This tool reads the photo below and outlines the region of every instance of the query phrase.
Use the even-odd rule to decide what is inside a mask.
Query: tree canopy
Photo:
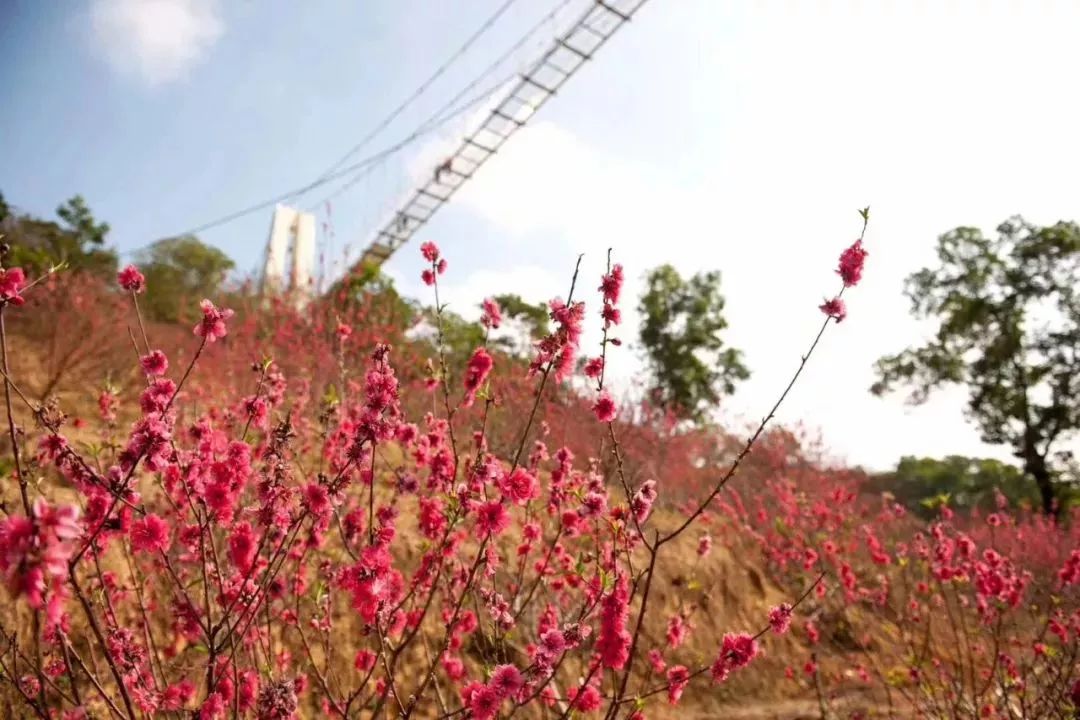
[[[717,271],[698,273],[686,280],[670,265],[662,265],[649,272],[638,309],[642,317],[640,336],[650,374],[649,395],[657,405],[687,419],[700,421],[722,396],[733,393],[738,382],[747,379],[750,373],[743,363],[741,351],[724,345],[720,333],[728,326],[724,314],[725,300],[720,291],[720,275]]]
[[[188,235],[160,240],[136,254],[135,260],[146,278],[147,285],[154,290],[146,294],[143,302],[149,316],[157,320],[170,321],[179,321],[196,308],[198,301],[205,297],[215,297],[219,292],[229,273],[235,266],[231,258],[221,251],[202,242],[194,236]]]
[[[116,253],[105,245],[110,228],[108,223],[97,222],[82,195],[76,195],[57,208],[56,214],[60,221],[45,220],[15,211],[0,195],[0,231],[11,248],[9,264],[22,267],[30,276],[39,275],[62,263],[77,271],[87,271],[103,277],[110,277],[115,274],[118,262]]]
[[[500,308],[503,316],[503,326],[509,333],[495,337],[493,344],[501,351],[519,357],[530,357],[534,351],[534,344],[549,333],[549,308],[544,302],[530,303],[517,294],[502,294],[493,298]]]
[[[868,484],[871,489],[891,492],[897,501],[928,519],[937,515],[939,506],[944,503],[955,509],[963,510],[978,509],[990,511],[996,507],[997,493],[1001,493],[1012,507],[1021,506],[1038,507],[1042,503],[1038,491],[1020,468],[995,459],[966,457],[954,455],[940,459],[908,456],[902,458],[894,471],[873,476]]]
[[[1080,226],[1070,221],[1040,228],[1016,216],[998,226],[996,237],[987,237],[976,227],[959,227],[938,237],[936,266],[922,269],[907,278],[906,292],[916,317],[938,320],[937,330],[927,342],[879,360],[873,392],[881,394],[901,385],[910,388],[910,401],[921,404],[935,388],[948,385],[966,386],[969,393],[967,413],[987,443],[1011,446],[1027,474],[1036,482],[1045,512],[1055,510],[1055,479],[1069,458],[1064,446],[1080,424]]]

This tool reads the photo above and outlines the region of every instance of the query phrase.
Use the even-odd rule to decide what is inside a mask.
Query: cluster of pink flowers
[[[445,273],[447,266],[447,261],[440,256],[440,252],[437,246],[431,242],[426,242],[421,245],[421,251],[424,258],[430,263],[430,267],[423,270],[421,276],[422,280],[426,285],[430,286],[434,284],[437,276]]]
[[[1059,580],[1062,586],[1067,586],[1080,584],[1080,549],[1072,551],[1063,567],[1059,570],[1058,575]]]
[[[597,653],[602,664],[605,668],[620,669],[624,667],[629,657],[629,650],[632,639],[626,627],[629,615],[628,601],[629,595],[626,578],[620,575],[616,580],[613,589],[602,600],[601,621],[597,642]]]
[[[599,381],[603,373],[605,361],[603,357],[595,357],[587,360],[584,367],[583,372],[586,377]]]
[[[837,270],[842,279],[844,288],[854,287],[861,279],[867,253],[860,238],[842,252]],[[825,315],[840,322],[847,316],[846,304],[839,295],[831,299],[827,299],[818,307]]]
[[[0,303],[13,305],[17,306],[22,305],[25,301],[21,294],[21,290],[25,284],[25,275],[23,270],[17,266],[12,268],[0,268]]]
[[[517,505],[524,505],[540,496],[540,486],[536,477],[529,471],[524,468],[518,467],[507,473],[499,473],[500,477],[496,481],[500,490],[508,501]],[[530,526],[523,528],[527,534],[535,534],[536,530]]]
[[[614,264],[608,273],[603,276],[599,289],[602,293],[603,305],[601,313],[604,320],[605,330],[613,325],[618,325],[621,321],[621,313],[617,306],[618,304],[624,279],[623,268],[621,264]]]
[[[672,649],[676,649],[681,646],[688,636],[690,628],[689,624],[682,614],[675,614],[669,620],[666,632],[666,639],[668,646]]]
[[[231,309],[218,309],[209,299],[205,299],[200,302],[200,308],[203,314],[201,321],[194,328],[195,335],[205,338],[208,343],[212,343],[219,339],[224,338],[227,334],[226,321],[232,317],[234,313]]]
[[[476,683],[465,686],[462,691],[462,699],[465,706],[469,708],[472,718],[479,720],[490,720],[497,715],[500,707],[506,700],[515,701],[525,686],[525,681],[520,671],[514,665],[504,664],[494,668],[487,684]]]
[[[594,413],[598,421],[604,423],[609,423],[614,421],[617,416],[617,407],[609,392],[605,390],[600,392],[592,407]]]
[[[465,394],[462,405],[466,407],[471,406],[479,389],[483,386],[494,366],[494,360],[484,347],[480,347],[475,350],[467,365],[464,378]]]
[[[559,381],[566,379],[571,374],[580,343],[585,312],[584,302],[567,303],[559,299],[555,299],[550,302],[550,317],[556,322],[556,330],[541,340],[537,345],[537,353],[530,366],[530,371],[535,374],[543,370],[550,365],[553,369],[555,379]]]
[[[155,553],[167,551],[170,543],[170,530],[166,521],[156,514],[150,513],[142,519],[133,522],[129,531],[132,547],[135,551]]]
[[[48,601],[48,614],[51,624],[59,622],[67,595],[65,585],[69,561],[75,549],[75,542],[83,533],[78,508],[70,505],[57,507],[38,497],[33,504],[30,516],[10,515],[0,522],[0,568],[13,595],[26,598],[30,606],[37,609],[45,608]]]
[[[630,511],[638,524],[644,523],[651,512],[653,505],[658,497],[657,484],[655,480],[650,479],[643,483],[631,499],[630,504]]]
[[[140,362],[145,374],[152,376],[160,376],[165,375],[169,367],[166,355],[161,350],[155,350],[141,357]]]
[[[604,321],[604,337],[602,344],[605,350],[605,354],[587,360],[584,367],[585,376],[596,381],[597,387],[597,396],[592,406],[593,413],[600,423],[610,423],[616,419],[618,412],[617,406],[611,395],[604,387],[603,380],[607,344],[620,345],[619,339],[607,337],[610,327],[621,322],[621,315],[617,306],[623,283],[623,267],[616,263],[601,279],[600,291],[602,295],[602,309],[601,314]]]
[[[841,253],[837,272],[841,277],[845,287],[854,287],[861,279],[867,252],[863,247],[862,240],[859,239]]]
[[[768,616],[769,625],[774,632],[778,634],[784,634],[790,629],[792,614],[792,606],[786,603],[783,603],[770,609]]]
[[[684,665],[677,665],[667,669],[668,693],[668,700],[669,704],[675,705],[679,703],[683,693],[689,684],[690,678],[690,672]]]
[[[839,322],[843,320],[847,314],[846,305],[842,298],[836,297],[825,301],[818,307],[823,313]]]
[[[485,328],[492,329],[496,329],[500,328],[502,321],[502,312],[500,307],[494,298],[485,298],[481,304],[482,312],[481,319],[481,323]]]
[[[756,640],[750,635],[745,633],[728,633],[723,636],[720,652],[709,670],[715,682],[722,682],[727,680],[733,671],[746,667],[759,654],[759,647]]]
[[[144,292],[146,288],[145,277],[135,265],[128,265],[117,273],[117,281],[121,288],[130,292],[138,294]]]
[[[390,349],[389,345],[377,345],[371,356],[371,366],[365,376],[364,390],[365,402],[361,413],[356,420],[356,441],[360,443],[378,440],[388,440],[394,437],[400,425],[401,415],[399,383],[394,369],[389,360]]]
[[[484,536],[499,535],[509,527],[511,519],[503,503],[499,501],[490,501],[480,505],[477,509],[477,527]]]

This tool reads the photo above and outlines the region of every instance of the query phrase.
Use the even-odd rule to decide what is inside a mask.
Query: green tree
[[[460,374],[476,348],[484,345],[485,329],[479,322],[471,322],[444,307],[441,320],[444,350],[446,361],[452,373]],[[437,345],[436,320],[434,309],[425,309],[424,314],[425,318],[433,330],[430,335],[431,342]]]
[[[39,275],[55,265],[66,263],[72,270],[87,271],[108,279],[115,274],[117,267],[117,254],[105,245],[110,228],[108,224],[97,222],[82,196],[76,195],[58,208],[56,213],[61,222],[44,220],[15,212],[0,195],[0,221],[6,241],[11,247],[10,265],[23,267],[31,276]]]
[[[989,511],[995,507],[995,489],[1007,498],[1011,506],[1024,505],[1033,507],[1042,504],[1038,492],[1021,468],[994,459],[951,456],[942,459],[905,456],[901,459],[894,471],[873,476],[869,481],[869,488],[892,493],[896,500],[928,520],[937,514],[940,503],[947,501],[950,507],[963,510],[977,508]]]
[[[380,266],[374,263],[366,263],[356,267],[332,285],[325,297],[333,298],[332,302],[346,309],[363,300],[379,300],[370,307],[377,316],[370,319],[374,323],[383,323],[404,328],[411,326],[416,320],[418,312],[417,304],[399,295],[391,278],[381,271]]]
[[[1016,216],[1000,225],[995,238],[987,238],[978,228],[960,227],[939,237],[937,245],[938,266],[922,269],[907,278],[906,292],[916,317],[938,319],[937,333],[925,343],[879,360],[873,392],[879,395],[901,384],[911,388],[910,401],[921,404],[934,388],[955,384],[969,388],[967,415],[976,423],[985,442],[1011,446],[1025,471],[1037,484],[1044,512],[1051,513],[1055,506],[1055,482],[1068,456],[1059,451],[1080,423],[1080,226],[1064,221],[1048,227],[1037,227]]]
[[[725,302],[720,290],[720,273],[715,271],[699,273],[685,281],[671,265],[662,265],[652,270],[647,276],[645,293],[641,296],[638,309],[642,316],[640,335],[650,373],[650,395],[658,405],[688,419],[700,421],[722,396],[733,393],[737,382],[747,379],[749,375],[739,350],[725,346],[720,333],[728,326],[723,314]]]
[[[502,313],[503,323],[500,330],[490,332],[480,322],[468,320],[446,307],[442,309],[441,320],[443,347],[447,365],[453,375],[460,374],[475,350],[481,346],[518,359],[528,358],[534,352],[532,342],[545,336],[548,332],[548,312],[545,304],[530,304],[514,294],[504,294],[493,298],[499,305]],[[435,349],[438,343],[438,319],[434,308],[424,308],[418,311],[424,322],[417,337]],[[518,325],[515,330],[509,325]]]
[[[189,318],[195,311],[195,303],[205,297],[216,297],[229,273],[235,266],[233,261],[223,252],[202,242],[198,238],[189,235],[160,240],[136,254],[135,261],[145,276],[149,290],[142,301],[148,315],[154,319],[173,322]]]
[[[510,334],[500,336],[493,342],[500,350],[517,357],[529,357],[534,351],[533,344],[549,334],[549,309],[545,303],[529,303],[516,294],[502,294],[493,298],[500,306],[504,321],[504,327],[510,330]]]
[[[366,262],[355,266],[331,287],[330,295],[336,295],[342,293],[343,300],[359,296],[367,292],[380,292],[387,288],[392,286],[392,282],[381,270],[378,264],[371,262]]]

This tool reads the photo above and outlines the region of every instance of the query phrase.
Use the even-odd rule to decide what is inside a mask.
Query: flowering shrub
[[[772,480],[756,514],[725,489],[759,442],[776,449],[784,438],[765,429],[829,325],[845,315],[840,295],[859,281],[866,255],[859,240],[840,259],[843,286],[786,390],[725,471],[717,461],[731,449],[645,409],[623,408],[605,385],[606,354],[616,346],[623,267],[611,263],[599,283],[602,343],[582,364],[587,393],[571,389],[587,314],[576,271],[567,296],[549,303],[554,327],[526,368],[481,345],[462,369],[447,366],[438,289],[448,263],[434,243],[423,244],[423,280],[435,294],[434,356],[424,358],[375,300],[239,313],[206,299],[183,347],[173,330],[143,325],[137,296],[153,292],[136,268],[125,268],[117,279],[135,314],[137,404],[121,389],[100,393],[98,419],[77,438],[56,405],[35,402],[9,368],[4,338],[5,397],[13,464],[6,516],[0,522],[0,567],[11,603],[3,621],[0,671],[19,713],[43,718],[170,717],[281,719],[299,717],[508,717],[515,714],[645,719],[692,695],[723,691],[794,627],[804,633],[845,603],[875,603],[884,589],[865,578],[869,568],[886,567],[906,594],[926,567],[939,574],[917,605],[894,609],[928,624],[971,588],[968,637],[984,648],[929,668],[934,644],[909,664],[921,676],[901,688],[920,710],[921,688],[962,675],[984,658],[1008,655],[987,676],[1007,675],[1011,696],[1057,698],[1074,671],[1076,622],[1066,601],[1080,577],[1080,556],[1047,557],[1040,571],[987,551],[1008,542],[943,524],[904,546],[879,530],[864,565],[846,511],[869,513],[846,494],[810,501],[791,486]],[[759,539],[788,595],[754,616],[702,635],[707,594],[673,570],[689,556],[708,563],[725,521]],[[994,643],[1015,614],[1048,620],[1032,658]],[[4,270],[0,318],[33,310],[33,297],[51,290]],[[289,348],[272,359],[236,356],[242,348]],[[482,326],[498,328],[501,309],[486,300]],[[1035,587],[1050,588],[1036,612],[1027,604]],[[668,586],[686,587],[672,613]],[[37,428],[16,427],[20,406]],[[1014,537],[1022,522],[1002,523]]]
[[[928,523],[915,519],[891,499],[863,496],[854,477],[790,467],[745,505],[738,491],[722,511],[759,543],[774,577],[792,589],[823,571],[834,586],[832,593],[822,590],[805,611],[801,630],[809,643],[802,682],[816,692],[822,707],[857,714],[868,698],[879,709],[913,709],[926,718],[1018,718],[1071,717],[1080,703],[1080,527],[1075,516],[1065,525],[1026,510],[1010,512],[1005,497],[999,494],[997,512],[960,517],[943,505],[939,517]]]
[[[39,285],[29,290],[24,297],[16,291],[8,298],[7,291],[0,289],[0,301],[11,307],[27,304],[7,314],[8,329],[25,342],[9,360],[21,379],[21,388],[36,400],[42,400],[67,388],[94,386],[111,373],[117,374],[116,381],[126,380],[131,372],[132,345],[124,329],[114,322],[125,310],[124,298],[102,286],[101,282],[89,275],[57,273],[43,276]],[[18,286],[25,286],[23,275],[14,268],[5,273],[6,282],[18,277]]]

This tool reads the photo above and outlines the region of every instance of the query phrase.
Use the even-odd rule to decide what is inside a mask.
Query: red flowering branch
[[[9,300],[0,298],[0,347],[4,380],[5,409],[15,469],[24,511],[28,517],[30,513],[30,503],[27,488],[27,482],[23,472],[19,449],[20,445],[18,439],[12,410],[10,373],[8,354],[6,325],[4,316]]]
[[[834,312],[835,306],[827,304],[829,308],[823,307],[826,317],[807,351],[801,358],[798,367],[781,394],[768,413],[748,440],[728,470],[715,485],[712,490],[693,512],[675,529],[661,538],[660,543],[664,544],[674,539],[699,518],[738,470],[742,462],[749,453],[797,381],[830,322],[834,317],[838,322],[843,319]],[[866,253],[862,248],[862,243],[868,223],[870,208],[860,211],[863,224],[858,240],[842,254],[838,271],[842,275],[843,284],[836,298],[838,303],[846,288],[853,286],[861,279],[862,268]]]
[[[823,307],[827,317],[793,376],[768,414],[748,441],[727,472],[720,480],[702,503],[675,529],[663,536],[656,530],[652,544],[645,543],[650,553],[649,565],[645,572],[645,578],[635,628],[629,644],[629,652],[624,662],[616,663],[616,669],[623,668],[617,691],[610,701],[606,715],[606,720],[614,719],[619,703],[625,694],[636,656],[636,652],[647,609],[657,557],[662,546],[675,539],[701,515],[732,477],[796,382],[831,319],[835,317],[838,322],[842,319]],[[859,281],[866,252],[862,248],[862,242],[868,222],[869,209],[860,212],[863,219],[863,226],[858,241],[841,255],[838,272],[842,277],[845,288]],[[629,506],[628,510],[636,523],[644,522],[655,498],[651,489],[649,494],[642,494],[648,483],[631,499],[629,488],[624,479],[622,482]],[[619,285],[607,276],[601,287],[605,290],[605,306],[612,294],[608,289]],[[612,432],[613,447],[618,460],[618,443]],[[644,541],[644,536],[638,523],[638,531]],[[612,295],[617,299],[617,290]],[[607,418],[609,429],[611,418]]]
[[[9,305],[20,305],[24,302],[21,293],[25,290],[23,272],[20,268],[5,269],[0,265],[0,354],[4,378],[4,392],[6,417],[19,490],[25,516],[32,517],[31,506],[27,489],[28,485],[21,461],[18,435],[13,416],[11,397],[11,384],[9,380],[9,364],[5,312]],[[35,608],[32,616],[34,648],[38,690],[37,706],[45,708],[44,679],[42,668],[40,614],[39,609]],[[8,251],[4,244],[3,255]]]
[[[634,703],[664,692],[670,692],[675,686],[680,686],[679,693],[693,680],[712,670],[713,665],[704,665],[679,677],[677,683],[670,680],[666,683],[641,692],[629,698],[623,697],[617,699],[617,704],[622,705]],[[788,618],[805,601],[824,579],[825,573],[821,573],[817,577],[794,602],[773,608],[774,614],[783,607],[782,614]],[[771,632],[782,634],[787,632],[788,626],[784,624],[779,625],[770,617],[770,622],[757,631],[751,638],[755,642]]]
[[[537,411],[549,376],[556,364],[564,356],[553,350],[549,351],[542,350],[533,364],[539,363],[540,381],[535,391],[534,399],[511,462],[511,472],[519,466],[522,454],[535,420]],[[562,308],[562,317],[567,320],[571,319],[574,305],[573,297],[583,255],[579,255],[576,262],[566,303]],[[556,333],[543,341],[551,345],[557,345],[557,341],[552,339],[560,336]],[[561,343],[569,343],[573,340],[564,334]],[[568,357],[572,358],[572,351]],[[564,323],[564,327],[570,323]]]
[[[453,628],[459,617],[466,597],[470,590],[492,534],[487,533],[481,541],[463,587],[453,610],[444,641],[429,664],[428,670],[424,673],[420,686],[412,696],[404,714],[405,718],[410,717],[418,705],[434,676],[435,667],[449,646],[451,635],[448,629]],[[512,461],[509,472],[511,476],[517,469],[541,399],[546,382],[556,362],[565,357],[571,357],[566,348],[576,340],[572,336],[572,330],[568,330],[560,353],[548,350],[549,357],[543,365],[541,372],[541,379],[535,394],[535,398]],[[578,256],[565,306],[557,308],[553,306],[553,316],[562,311],[564,319],[563,326],[568,326],[573,313],[573,296],[577,281],[582,255]],[[437,250],[432,246],[423,252],[430,261],[439,256]],[[435,284],[436,272],[425,271],[424,281],[431,285]]]
[[[640,720],[647,700],[662,695],[674,706],[706,676],[720,683],[751,665],[767,632],[800,631],[809,646],[789,677],[824,703],[846,690],[836,679],[858,677],[875,703],[881,696],[896,713],[1005,715],[1022,700],[1028,717],[1043,716],[1080,697],[1080,533],[1003,509],[962,522],[944,509],[924,526],[887,501],[877,508],[858,473],[807,462],[793,434],[764,432],[779,401],[757,432],[736,460],[739,474],[754,472],[754,493],[739,493],[726,466],[681,510],[676,493],[660,498],[673,481],[690,487],[707,472],[691,466],[715,437],[705,429],[669,433],[618,409],[605,381],[622,280],[610,254],[600,283],[602,347],[583,363],[587,385],[565,384],[553,399],[550,384],[572,378],[586,314],[575,297],[580,257],[567,299],[549,303],[554,330],[539,342],[529,370],[485,349],[502,311],[490,300],[482,304],[485,339],[458,368],[459,390],[449,389],[446,338],[439,340],[443,400],[424,394],[423,344],[381,324],[376,300],[361,300],[362,313],[315,299],[310,313],[277,303],[228,328],[229,313],[206,302],[196,331],[202,348],[230,333],[228,353],[197,352],[201,382],[194,385],[194,362],[170,379],[168,354],[146,342],[150,334],[170,349],[167,325],[128,330],[142,379],[133,385],[139,412],[125,441],[114,436],[128,407],[121,387],[100,397],[99,443],[75,443],[62,436],[60,412],[30,403],[4,370],[9,397],[20,397],[36,418],[36,453],[18,431],[21,472],[47,481],[27,488],[30,510],[0,519],[0,570],[10,599],[44,617],[40,657],[30,649],[31,622],[7,639],[2,661],[10,699],[28,716],[197,717],[201,720],[397,716],[487,720],[545,713]],[[714,537],[736,556],[759,546],[768,577],[799,599],[771,608],[761,632],[693,633],[711,588],[699,583]],[[858,241],[842,254],[838,270],[846,288],[860,281],[865,251]],[[715,525],[685,546],[684,561],[667,544],[706,514]],[[446,267],[436,248],[424,248],[438,317],[442,312],[438,277]],[[12,307],[25,287],[16,272],[0,274],[0,297]],[[818,645],[833,635],[840,621],[858,652],[831,653]],[[137,269],[125,269],[118,280],[136,305],[144,288]],[[661,580],[671,576],[673,615],[658,620]],[[680,516],[666,529],[651,524],[659,500]],[[55,475],[79,505],[48,503]],[[842,292],[821,306],[827,321],[845,318]],[[898,640],[889,647],[871,644],[880,624]],[[782,402],[823,335],[825,323],[781,398]],[[364,373],[350,370],[359,353],[371,353]],[[663,466],[663,486],[640,472]],[[495,406],[523,422],[498,424]],[[690,641],[710,644],[706,666]],[[478,397],[485,399],[482,412],[460,412]],[[455,447],[466,430],[475,450]],[[9,307],[8,340],[19,334]],[[795,618],[813,596],[815,611]],[[386,339],[398,342],[392,366]],[[824,574],[838,578],[825,593]],[[856,604],[874,612],[845,613]]]
[[[443,308],[439,296],[438,276],[444,273],[447,267],[447,261],[440,256],[439,250],[433,242],[426,242],[420,247],[424,258],[429,261],[430,267],[422,272],[422,280],[428,285],[433,287],[435,302],[435,311],[440,380],[444,407],[447,419],[448,429],[454,461],[454,471],[453,475],[456,479],[459,457],[453,423],[454,411],[450,404],[449,391],[450,380],[449,369],[445,355],[445,345],[443,325]]]

